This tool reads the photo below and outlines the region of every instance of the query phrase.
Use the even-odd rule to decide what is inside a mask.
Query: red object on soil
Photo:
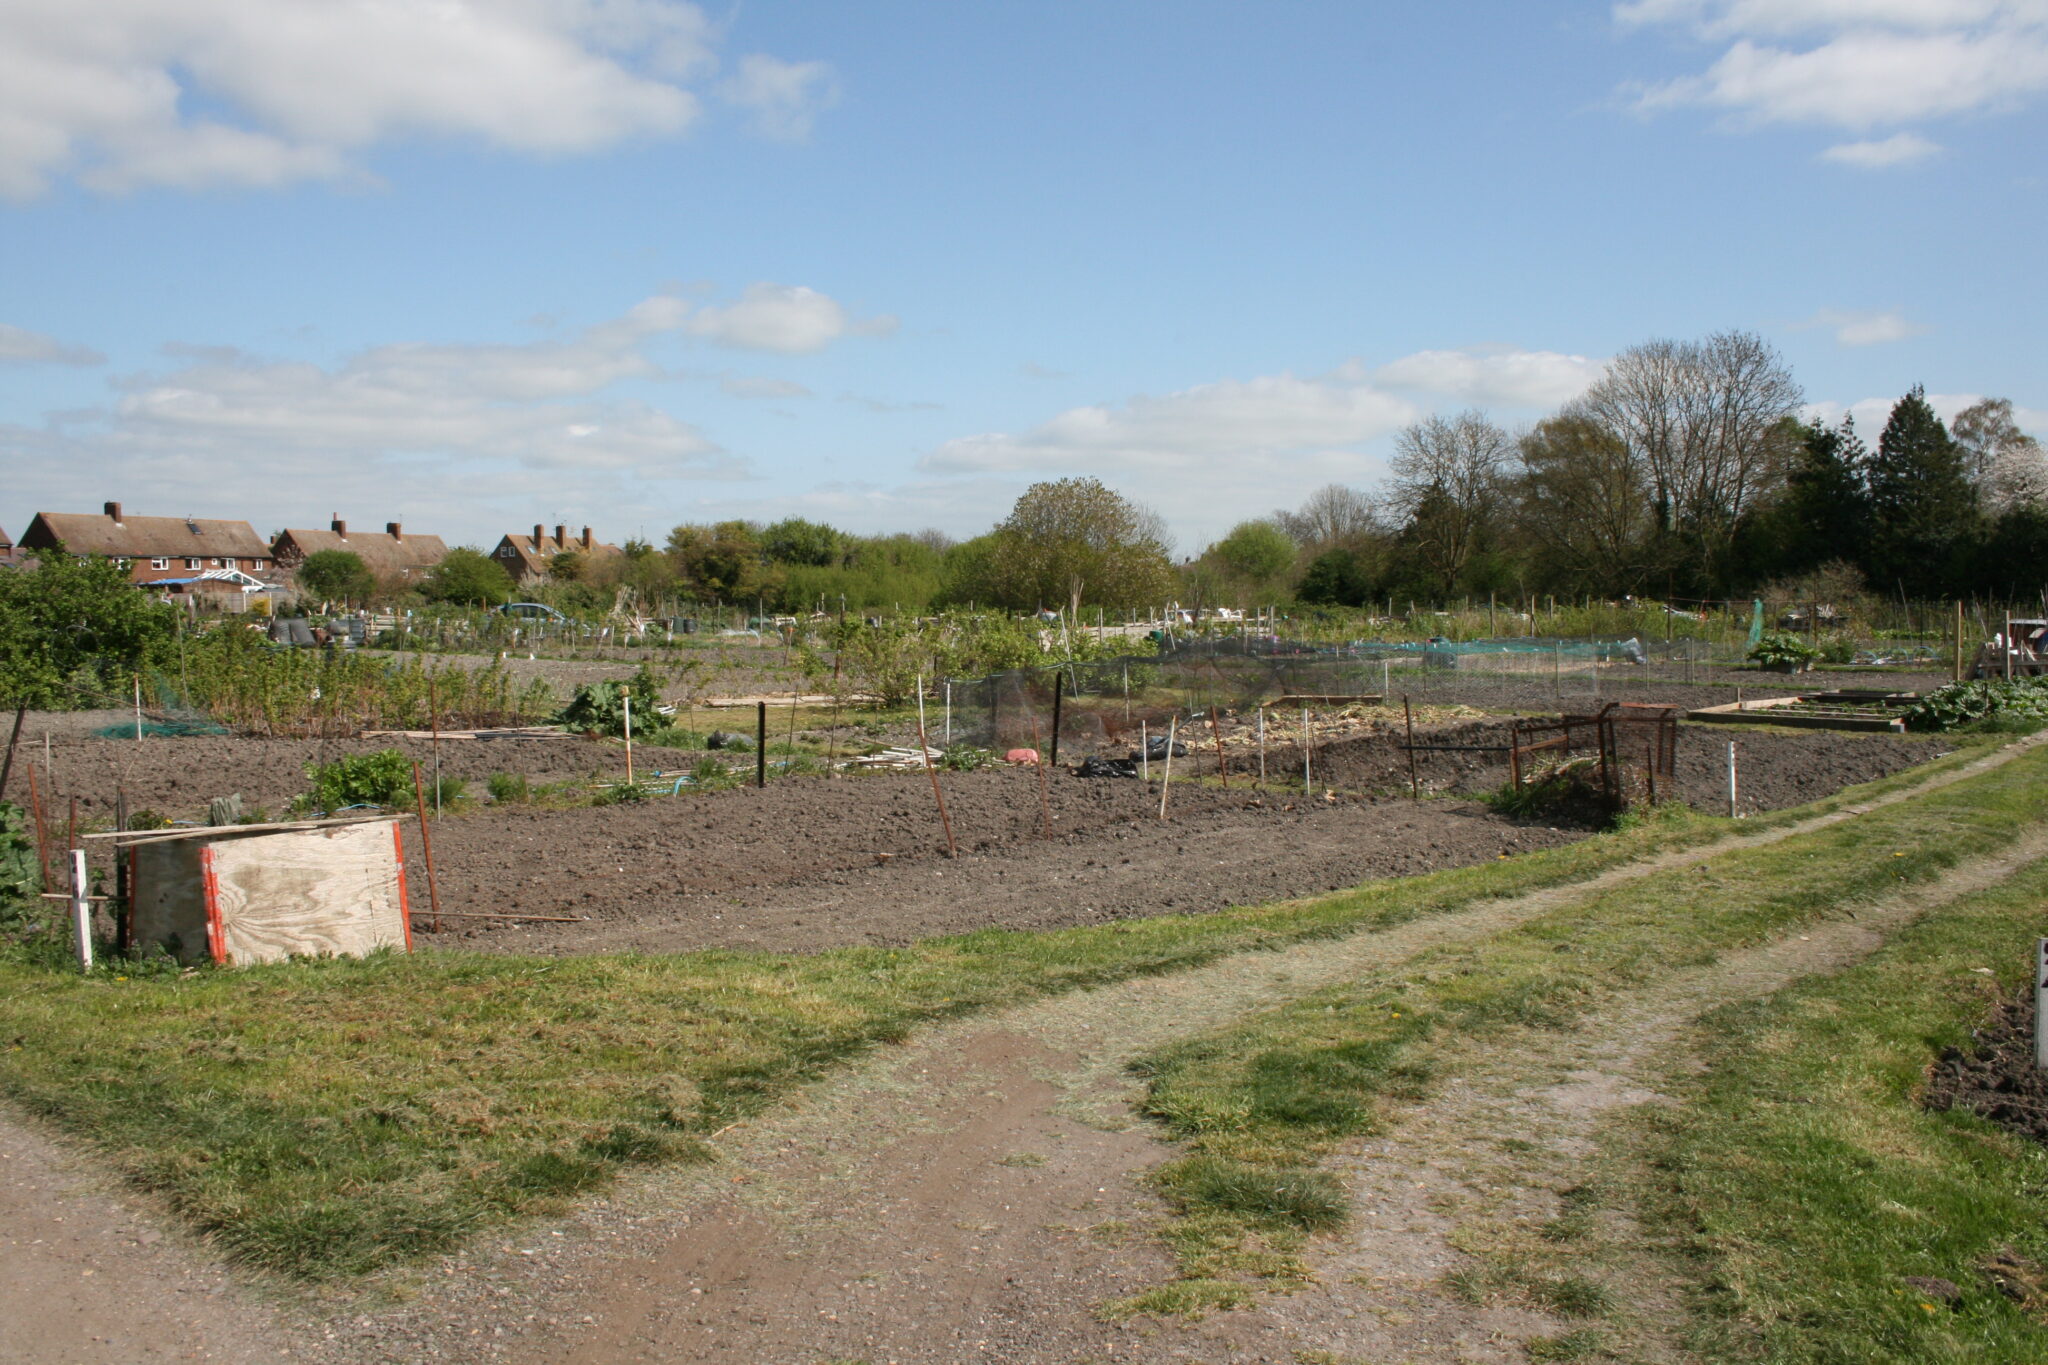
[[[1016,748],[1008,751],[1004,757],[1006,762],[1023,765],[1036,765],[1040,760],[1040,756],[1037,750],[1032,748]]]

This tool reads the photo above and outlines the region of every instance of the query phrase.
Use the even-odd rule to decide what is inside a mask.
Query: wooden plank
[[[203,845],[182,842],[135,847],[131,886],[130,942],[142,946],[165,945],[180,962],[208,961],[207,916],[199,854]]]
[[[194,838],[333,828],[366,823],[413,818],[413,813],[395,811],[370,815],[331,818],[314,820],[152,830],[99,832],[80,835],[81,840],[119,839],[130,843],[163,842]]]
[[[234,965],[278,960],[294,955],[361,956],[383,946],[404,948],[408,933],[391,817],[383,821],[222,841],[211,845],[222,960]]]
[[[1384,694],[1286,694],[1263,704],[1270,707],[1335,706],[1340,707],[1358,705],[1383,705],[1385,700]]]

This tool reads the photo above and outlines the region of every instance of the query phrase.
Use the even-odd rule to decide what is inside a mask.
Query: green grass
[[[509,1218],[550,1211],[635,1163],[705,1159],[701,1139],[874,1045],[900,1039],[919,1024],[1075,988],[1186,968],[1232,953],[1388,926],[1586,877],[1643,855],[1721,838],[1735,826],[1702,818],[1608,835],[1522,857],[1290,904],[1042,933],[988,931],[895,949],[850,949],[799,957],[727,952],[540,960],[443,952],[182,972],[109,969],[82,978],[44,950],[0,952],[0,1094],[96,1146],[119,1174],[152,1191],[243,1263],[300,1277],[329,1279],[435,1254]],[[1271,1068],[1273,1094],[1313,1118],[1305,1071]],[[1241,1252],[1261,1274],[1288,1261],[1286,1247]],[[1905,774],[1837,799],[1850,800],[1919,780]],[[1320,1132],[1351,1121],[1326,1112]]]
[[[2048,816],[2048,751],[2036,751],[1981,775],[1843,823],[1592,894],[1489,940],[1434,950],[1402,963],[1395,977],[1373,976],[1323,989],[1156,1052],[1137,1063],[1149,1080],[1148,1111],[1188,1145],[1191,1155],[1156,1175],[1183,1215],[1202,1227],[1193,1255],[1181,1254],[1181,1274],[1206,1278],[1231,1253],[1233,1227],[1246,1243],[1268,1240],[1283,1223],[1274,1213],[1175,1184],[1179,1168],[1214,1159],[1280,1179],[1297,1180],[1341,1140],[1373,1131],[1382,1100],[1424,1095],[1438,1065],[1441,1046],[1512,1026],[1560,1027],[1615,994],[1853,908],[1904,883],[1929,880],[1971,856],[1999,848]],[[1297,1269],[1283,1264],[1274,1278],[1293,1278]]]
[[[1650,1170],[1642,1201],[1653,1221],[1687,1240],[1686,1270],[1697,1285],[1694,1347],[1707,1359],[1796,1365],[1847,1365],[1851,1362],[2015,1362],[2048,1359],[2048,1329],[1995,1289],[1978,1264],[2005,1247],[2036,1263],[2048,1262],[2048,1150],[1964,1113],[1927,1113],[1916,1101],[1925,1069],[1946,1044],[1967,1044],[1970,1029],[1984,1021],[1997,992],[2025,989],[2034,938],[2048,931],[2048,863],[2037,863],[1990,890],[1960,899],[1893,936],[1882,950],[1854,968],[1706,1018],[1697,1047],[1715,1066],[1699,1076],[1671,1077],[1667,1087],[1685,1104],[1637,1119]],[[1949,1279],[1963,1290],[1954,1307],[1930,1300],[1901,1282],[1908,1275]]]

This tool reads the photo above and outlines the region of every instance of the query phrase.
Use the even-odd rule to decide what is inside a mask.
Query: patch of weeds
[[[1048,1159],[1042,1154],[1031,1152],[1018,1152],[1006,1156],[1000,1159],[998,1164],[1003,1166],[1024,1168],[1043,1167]]]
[[[1138,1234],[1130,1223],[1124,1220],[1111,1219],[1096,1223],[1087,1228],[1088,1235],[1101,1244],[1112,1247],[1118,1247],[1126,1245]]]
[[[1526,1343],[1524,1347],[1530,1362],[1566,1362],[1582,1360],[1599,1354],[1602,1348],[1603,1336],[1599,1329],[1587,1327],[1577,1329],[1558,1336],[1533,1338]]]
[[[1529,1277],[1523,1279],[1523,1288],[1534,1301],[1545,1308],[1567,1318],[1597,1317],[1605,1315],[1611,1307],[1611,1296],[1604,1286],[1581,1276]]]
[[[526,775],[503,772],[493,772],[487,780],[487,789],[494,802],[502,804],[525,804],[532,798],[532,790]]]
[[[645,803],[655,794],[648,785],[638,782],[617,783],[602,789],[592,797],[591,804],[595,806],[634,805]]]
[[[1098,1308],[1098,1315],[1107,1321],[1118,1322],[1143,1314],[1173,1317],[1191,1321],[1199,1320],[1211,1311],[1223,1311],[1250,1306],[1255,1300],[1255,1293],[1249,1285],[1232,1281],[1209,1279],[1183,1279],[1132,1296],[1109,1301]]]
[[[1219,1157],[1195,1156],[1168,1163],[1152,1173],[1152,1182],[1168,1200],[1184,1210],[1228,1212],[1255,1224],[1289,1226],[1305,1231],[1327,1230],[1342,1224],[1348,1212],[1341,1188],[1333,1177],[1320,1171],[1259,1166]]]

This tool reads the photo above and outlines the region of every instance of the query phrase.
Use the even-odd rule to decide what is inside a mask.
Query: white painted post
[[[1259,771],[1261,786],[1266,781],[1266,715],[1262,705],[1258,711]]]
[[[951,741],[950,737],[951,725],[951,684],[949,679],[944,686],[944,725],[942,745],[949,748]]]
[[[625,753],[626,767],[626,780],[629,786],[634,783],[634,772],[632,754],[632,725],[631,696],[629,691],[623,696]]]
[[[143,737],[143,725],[139,673],[134,678],[134,708],[135,730],[136,739],[140,741]]]
[[[1312,793],[1310,747],[1309,712],[1305,706],[1301,713],[1301,726],[1304,784],[1305,797]]]
[[[1736,743],[1732,741],[1728,743],[1727,773],[1728,814],[1731,819],[1738,817],[1738,787]]]
[[[85,851],[81,848],[70,850],[71,870],[71,894],[70,905],[73,922],[76,954],[82,971],[90,971],[93,966],[92,933],[90,890]]]
[[[1177,729],[1177,715],[1170,718],[1168,741],[1165,750],[1165,764],[1159,812],[1159,818],[1163,821],[1166,817],[1167,802],[1170,789],[1171,766]]]
[[[1141,742],[1140,749],[1141,779],[1149,784],[1149,742],[1147,726],[1145,722],[1141,720]]]

